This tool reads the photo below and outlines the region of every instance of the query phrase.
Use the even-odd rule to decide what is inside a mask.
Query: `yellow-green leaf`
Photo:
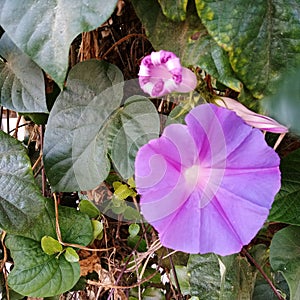
[[[85,200],[81,200],[79,204],[79,210],[83,213],[87,214],[90,218],[96,218],[100,213],[99,209],[95,206],[95,204],[88,200],[84,199]]]
[[[79,260],[79,257],[77,253],[73,248],[69,247],[68,246],[65,250],[64,255],[66,260],[71,263],[76,262],[80,261]]]
[[[63,246],[55,239],[50,236],[44,236],[41,240],[41,246],[43,250],[46,254],[51,255],[61,252],[63,250]]]
[[[94,239],[98,238],[102,232],[103,230],[103,223],[97,220],[92,220],[93,230],[93,235]]]

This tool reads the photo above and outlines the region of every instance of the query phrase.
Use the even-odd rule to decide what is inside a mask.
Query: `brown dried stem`
[[[78,244],[68,243],[63,242],[62,239],[59,223],[58,204],[57,198],[55,193],[53,193],[54,200],[55,206],[55,215],[56,231],[58,242],[62,245],[66,247],[72,247],[77,248],[83,250],[98,252],[102,252],[112,250],[110,249],[114,249],[113,247],[109,248],[101,249],[96,249],[83,246]]]

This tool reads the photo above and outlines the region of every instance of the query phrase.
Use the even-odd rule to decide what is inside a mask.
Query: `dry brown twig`
[[[108,284],[101,283],[90,280],[87,280],[87,284],[94,285],[100,287],[104,287],[108,289],[129,289],[137,287],[148,281],[154,277],[155,275],[159,273],[159,272],[157,269],[155,272],[139,282],[136,283],[128,286],[124,286]]]
[[[146,40],[148,40],[147,36],[145,34],[137,33],[131,33],[133,34],[129,34],[122,38],[116,42],[103,54],[101,58],[105,58],[114,48],[122,43],[127,40],[133,37],[142,38]]]
[[[136,264],[139,266],[143,261],[145,258],[147,262],[149,260],[153,254],[155,252],[161,248],[162,246],[159,240],[155,240],[157,241],[154,241],[147,252],[139,253],[138,252],[138,257],[135,263]],[[126,272],[130,272],[134,270],[135,269],[135,265],[134,265],[130,267],[126,270]],[[134,263],[134,261],[130,262],[127,264],[130,265]]]
[[[109,248],[100,249],[96,249],[83,246],[78,244],[68,243],[63,242],[62,239],[59,223],[58,207],[58,203],[57,198],[55,193],[53,193],[54,200],[55,206],[55,215],[56,227],[56,231],[58,242],[62,245],[66,247],[72,247],[77,248],[83,250],[98,252],[106,252],[112,249],[114,249],[113,247]]]
[[[9,289],[7,282],[7,272],[5,267],[5,263],[6,265],[8,255],[7,254],[7,249],[4,241],[6,236],[6,232],[4,231],[2,231],[1,238],[1,242],[3,250],[3,258],[1,262],[0,269],[0,270],[3,274],[5,282],[6,295],[7,299],[8,300],[10,300]]]

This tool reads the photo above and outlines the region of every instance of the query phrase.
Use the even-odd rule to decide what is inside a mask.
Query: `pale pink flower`
[[[158,52],[153,52],[149,55],[143,58],[138,75],[139,75],[139,82],[140,86],[144,92],[149,94],[152,97],[160,97],[164,95],[168,94],[172,92],[180,92],[185,93],[194,90],[197,84],[197,79],[195,74],[190,70],[181,66],[180,60],[174,53],[162,50]]]
[[[288,133],[288,128],[269,117],[259,114],[255,113],[247,108],[239,102],[233,99],[226,97],[221,97],[214,102],[219,106],[227,108],[235,112],[239,116],[248,124],[253,127],[257,128],[261,130],[276,133]]]

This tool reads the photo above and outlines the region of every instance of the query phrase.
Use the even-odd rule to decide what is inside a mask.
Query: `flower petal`
[[[201,230],[199,235],[200,241],[200,247],[199,251],[202,253],[214,252],[220,255],[228,255],[239,252],[241,250],[242,246],[248,244],[262,226],[267,217],[269,210],[263,207],[258,206],[237,197],[219,191],[214,200],[201,211],[202,220],[200,228],[207,228],[207,230]]]
[[[276,133],[284,133],[288,132],[288,128],[269,117],[262,115],[256,113],[250,110],[240,103],[239,102],[227,97],[221,97],[221,99],[218,99],[214,102],[220,106],[227,108],[235,112],[239,116],[248,124],[251,126],[262,130],[271,132]]]
[[[143,195],[141,202],[141,210],[147,220],[152,222],[163,219],[178,209],[186,199],[190,191],[186,189],[186,183],[182,171],[193,165],[195,162],[197,150],[192,138],[189,134],[186,125],[175,124],[167,127],[160,138],[151,141],[139,150],[136,158],[135,169],[136,184],[138,193]],[[189,145],[189,152],[186,151],[186,145]],[[161,204],[163,200],[164,205]]]
[[[203,167],[221,169],[225,169],[227,162],[226,162],[228,153],[230,153],[240,145],[248,136],[252,130],[252,128],[244,123],[243,120],[234,113],[227,109],[221,108],[211,104],[206,104],[195,107],[185,118],[186,123],[199,151],[199,158]]]
[[[240,251],[241,243],[224,218],[220,215],[219,210],[210,203],[210,204],[203,208],[199,208],[198,203],[198,194],[193,194],[177,213],[173,215],[173,218],[168,222],[162,230],[158,230],[161,243],[166,247],[189,253],[197,253],[206,254],[204,253],[214,252],[221,255],[225,255]]]
[[[196,88],[197,84],[197,78],[196,76],[190,69],[182,67],[182,81],[175,90],[177,92],[185,93],[193,91]]]

